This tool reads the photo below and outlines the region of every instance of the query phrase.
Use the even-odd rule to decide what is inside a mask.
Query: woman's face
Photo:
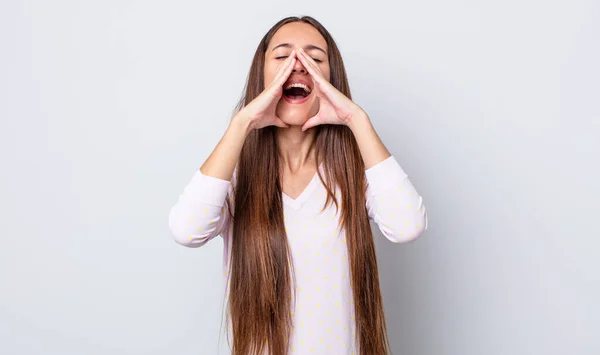
[[[281,63],[289,56],[293,49],[301,47],[319,66],[325,78],[330,82],[330,68],[328,60],[328,50],[326,42],[322,35],[310,24],[299,22],[293,22],[282,26],[273,36],[265,53],[264,76],[265,87],[271,84]],[[283,87],[283,94],[277,106],[276,115],[286,123],[292,125],[302,125],[319,111],[319,102],[314,92],[314,81],[300,60],[296,60],[293,70]],[[309,94],[300,84],[304,84],[310,92]],[[290,89],[290,85],[296,86]]]

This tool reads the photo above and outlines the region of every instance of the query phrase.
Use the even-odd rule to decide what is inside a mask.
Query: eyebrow
[[[328,54],[321,48],[315,45],[310,44],[303,47],[305,51],[314,50],[318,50],[322,52],[326,55]],[[273,48],[272,51],[273,51],[278,48],[282,47],[286,48],[290,48],[293,46],[289,43],[281,43]]]

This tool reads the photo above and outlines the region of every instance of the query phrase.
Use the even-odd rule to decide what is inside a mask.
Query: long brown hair
[[[294,269],[284,224],[281,183],[274,125],[250,132],[244,143],[236,170],[234,193],[234,211],[228,211],[234,218],[229,283],[228,317],[233,333],[232,355],[262,354],[286,355],[293,322],[291,314],[294,291],[291,286]],[[356,331],[361,354],[376,355],[389,354],[389,349],[373,236],[368,217],[365,198],[366,187],[365,166],[353,133],[346,125],[321,125],[316,127],[314,147],[318,163],[323,162],[325,179],[317,169],[319,178],[326,188],[327,196],[324,208],[334,202],[337,209],[341,203],[340,224],[345,230],[350,266],[350,278],[354,299]],[[273,26],[262,39],[255,53],[242,97],[237,106],[238,111],[261,93],[264,88],[264,73],[265,53],[272,37],[279,28],[290,22],[304,22],[316,28],[326,40],[328,47],[331,84],[351,99],[347,77],[340,53],[331,35],[320,23],[311,17],[286,17]],[[341,202],[334,196],[335,185],[341,189]]]

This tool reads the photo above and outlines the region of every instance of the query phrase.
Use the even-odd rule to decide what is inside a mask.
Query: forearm
[[[365,165],[365,169],[368,169],[381,162],[391,155],[383,143],[378,136],[367,114],[362,112],[361,114],[354,116],[347,124],[354,134],[355,138],[357,142]]]
[[[241,116],[235,116],[232,120],[227,130],[213,151],[200,168],[201,173],[205,175],[231,181],[234,170],[239,158],[241,150],[247,136],[252,130],[249,120]]]

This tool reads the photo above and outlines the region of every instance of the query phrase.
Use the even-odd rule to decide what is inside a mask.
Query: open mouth
[[[311,87],[307,83],[298,81],[292,81],[284,84],[283,89],[283,94],[287,101],[294,103],[304,102],[307,97],[309,96],[312,91]]]

